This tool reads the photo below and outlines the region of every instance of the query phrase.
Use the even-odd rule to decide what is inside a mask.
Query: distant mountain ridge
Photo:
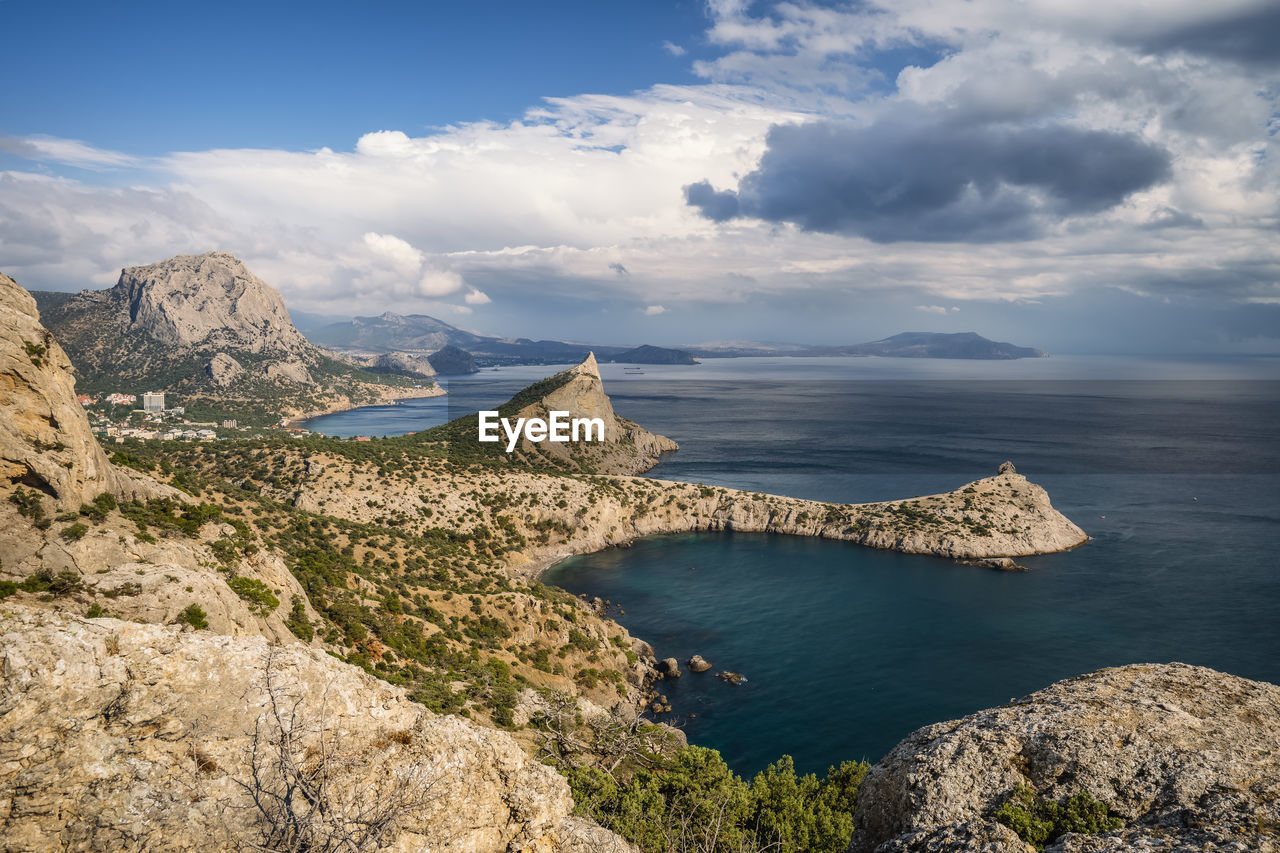
[[[606,361],[630,348],[619,346],[602,346],[550,340],[488,336],[461,329],[431,316],[419,314],[404,315],[389,311],[377,316],[358,316],[349,321],[330,324],[309,333],[308,337],[317,344],[356,352],[377,353],[395,351],[427,355],[452,347],[474,356],[483,365],[530,363],[577,363],[593,352]]]
[[[753,357],[769,356],[798,357],[838,356],[998,360],[1048,357],[1048,353],[1035,348],[1018,346],[1009,343],[992,341],[973,332],[949,333],[925,332],[904,332],[881,340],[851,345],[811,346],[770,342],[734,341],[706,344],[687,348],[692,355],[702,358]]]

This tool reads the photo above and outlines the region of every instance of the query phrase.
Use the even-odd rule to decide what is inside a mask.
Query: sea
[[[1049,492],[1055,506],[1089,533],[1089,543],[1071,551],[1019,559],[1029,572],[1003,572],[828,540],[735,532],[655,536],[623,547],[567,559],[550,569],[546,582],[611,602],[615,619],[686,671],[657,685],[673,709],[660,718],[683,729],[691,743],[717,749],[736,771],[751,776],[786,753],[803,772],[818,772],[846,760],[876,760],[913,729],[1009,701],[1064,678],[1123,664],[1179,661],[1280,684],[1280,358],[1184,359],[1061,356],[1011,361],[844,358],[711,358],[696,366],[601,366],[616,411],[680,443],[648,476],[839,502],[882,500],[947,491],[992,473],[1006,459]],[[450,396],[329,415],[309,427],[331,435],[390,435],[415,431],[497,403],[559,367],[522,365],[449,380]],[[695,652],[714,664],[709,673],[689,673],[683,662]],[[738,686],[714,677],[723,670],[746,676]]]

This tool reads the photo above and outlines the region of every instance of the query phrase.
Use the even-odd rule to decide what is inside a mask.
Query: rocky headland
[[[1069,820],[1059,827],[1029,826],[1041,846],[1056,853],[1116,851],[1212,851],[1277,850],[1280,835],[1280,687],[1183,664],[1143,665],[1107,669],[1057,683],[1004,706],[920,729],[906,738],[868,772],[859,790],[849,853],[914,853],[979,850],[1001,853],[1030,853],[1034,847],[1012,830],[1018,811],[1006,807],[1002,824],[999,808],[1021,790],[1024,802],[1091,801],[1105,805],[1109,821],[1087,834]]]

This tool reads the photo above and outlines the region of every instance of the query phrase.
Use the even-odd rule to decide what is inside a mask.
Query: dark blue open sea
[[[624,548],[573,558],[555,566],[546,579],[569,590],[607,598],[626,610],[616,618],[665,657],[701,654],[716,666],[748,676],[740,687],[689,672],[662,687],[691,741],[718,749],[735,769],[750,774],[787,752],[802,770],[820,771],[843,759],[877,758],[914,728],[1009,700],[1054,681],[1105,666],[1146,661],[1183,661],[1280,683],[1280,362],[1271,358],[1188,363],[1100,358],[1056,358],[1001,363],[887,359],[731,359],[689,367],[653,367],[636,376],[606,364],[605,383],[618,412],[681,444],[650,476],[839,501],[879,500],[948,490],[990,473],[1006,458],[1048,490],[1056,506],[1090,533],[1091,542],[1071,552],[1022,559],[1030,573],[1003,573],[828,541],[759,534],[697,534],[654,537]],[[355,411],[314,421],[311,427],[336,434],[390,434],[418,429],[493,403],[556,368],[512,368],[452,382],[451,398]]]

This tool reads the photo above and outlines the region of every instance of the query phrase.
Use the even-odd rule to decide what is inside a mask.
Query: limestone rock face
[[[238,378],[244,374],[244,368],[237,360],[225,353],[219,353],[213,356],[206,367],[206,373],[217,386],[224,388],[231,386]]]
[[[200,255],[180,255],[158,263],[123,269],[116,289],[123,292],[132,324],[148,331],[156,340],[172,346],[191,347],[206,345],[223,346],[257,352],[270,351],[302,352],[308,343],[292,324],[280,294],[248,270],[240,260],[228,252],[211,252]]]
[[[1243,679],[1200,667],[1170,664],[1116,667],[1058,683],[1008,705],[920,729],[909,736],[870,770],[859,792],[850,853],[971,850],[1026,851],[1031,849],[989,818],[1002,799],[1019,784],[1029,785],[1045,798],[1056,800],[1084,791],[1105,802],[1126,822],[1122,829],[1102,836],[1064,835],[1049,851],[1197,850],[1278,849],[1280,825],[1280,686]]]
[[[389,352],[380,354],[373,360],[372,369],[376,371],[402,374],[422,378],[433,378],[437,373],[429,358],[401,352]]]
[[[112,492],[120,496],[158,496],[172,491],[145,478],[111,467],[90,429],[86,415],[76,398],[72,368],[63,350],[41,324],[33,298],[11,278],[0,273],[0,488],[6,489],[20,483],[55,497],[60,508],[73,509],[103,492]]]
[[[328,800],[339,808],[398,802],[396,826],[380,849],[400,851],[626,851],[627,844],[597,826],[570,818],[572,802],[566,781],[551,769],[529,759],[511,737],[452,717],[434,715],[404,698],[402,691],[313,649],[300,646],[272,647],[264,639],[40,612],[8,604],[0,628],[0,805],[5,817],[3,850],[22,853],[50,850],[240,850],[258,841],[261,823],[242,785],[252,780],[251,754],[256,729],[264,755],[280,756],[274,744],[283,728],[271,710],[271,698],[298,723],[284,727],[297,738],[295,758],[304,762],[326,761],[331,773]]]
[[[275,379],[296,384],[307,385],[314,384],[312,379],[304,364],[297,359],[270,363],[266,369],[266,374],[269,379]]]

